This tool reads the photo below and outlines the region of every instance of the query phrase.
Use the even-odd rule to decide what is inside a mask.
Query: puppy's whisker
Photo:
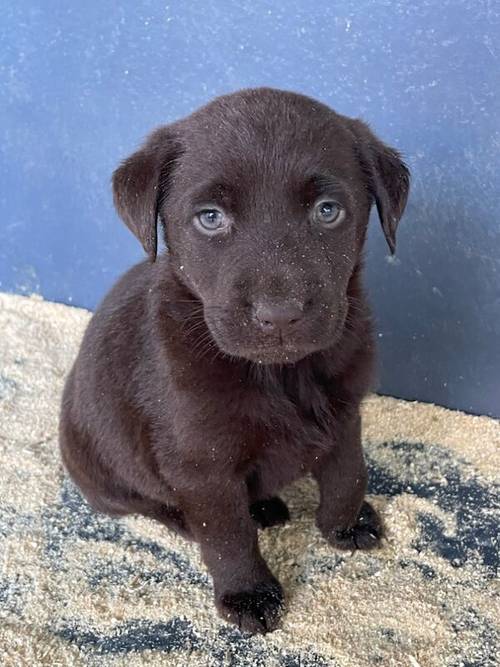
[[[193,356],[199,360],[201,360],[212,347],[216,347],[215,341],[213,339],[211,334],[208,330],[204,333],[203,333],[195,344],[192,349]]]
[[[182,331],[185,335],[187,337],[200,330],[206,328],[206,324],[204,320],[200,320],[193,323],[187,323],[183,326]]]
[[[216,357],[217,359],[218,350],[217,346],[211,341],[208,341],[208,344],[203,348],[201,352],[198,356],[198,360],[202,360],[207,358],[210,354],[210,353],[214,353],[213,356],[213,361]]]

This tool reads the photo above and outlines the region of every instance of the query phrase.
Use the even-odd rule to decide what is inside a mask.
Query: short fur
[[[373,345],[370,315],[361,282],[362,252],[371,205],[376,203],[388,246],[394,251],[396,227],[406,205],[410,176],[398,153],[380,142],[363,122],[343,117],[322,104],[299,94],[260,88],[222,96],[184,119],[154,131],[138,151],[122,163],[113,176],[114,201],[120,216],[141,241],[150,259],[130,269],[114,286],[92,318],[65,387],[60,426],[61,453],[67,470],[95,510],[117,516],[135,512],[152,518],[197,541],[213,579],[216,605],[221,615],[251,633],[275,629],[283,606],[282,588],[259,553],[257,528],[287,521],[287,506],[275,495],[286,485],[309,472],[316,478],[321,492],[316,524],[334,548],[369,548],[378,544],[382,529],[376,513],[364,499],[367,477],[361,445],[359,407],[372,379]],[[194,222],[200,208],[219,208],[232,223],[228,233],[205,235]],[[347,216],[331,230],[311,220],[316,201],[326,198],[340,203]],[[157,258],[157,222],[168,250]],[[258,307],[272,313],[267,320],[259,319]]]

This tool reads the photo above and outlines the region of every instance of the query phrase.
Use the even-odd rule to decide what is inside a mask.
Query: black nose
[[[284,331],[288,329],[299,321],[303,315],[303,311],[301,306],[292,303],[272,304],[259,303],[254,305],[254,318],[261,328],[267,331],[279,330]]]

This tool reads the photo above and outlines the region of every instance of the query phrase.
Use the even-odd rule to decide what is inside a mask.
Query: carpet
[[[94,513],[62,471],[57,444],[58,404],[64,378],[75,356],[89,312],[22,296],[0,294],[0,663],[3,667],[152,665],[234,667],[363,667],[372,665],[482,667],[496,664],[500,610],[498,583],[498,538],[500,422],[482,417],[474,417],[428,405],[370,395],[363,408],[363,435],[370,472],[369,497],[382,514],[387,532],[382,548],[375,552],[337,553],[323,540],[313,522],[318,493],[311,479],[304,479],[282,493],[293,515],[290,524],[259,533],[262,552],[285,588],[288,602],[280,629],[266,636],[247,636],[217,618],[212,601],[211,582],[194,546],[148,519],[133,516],[116,520]]]

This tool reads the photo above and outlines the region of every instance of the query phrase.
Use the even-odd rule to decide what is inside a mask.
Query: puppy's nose
[[[259,303],[254,305],[254,318],[261,328],[267,331],[280,330],[285,331],[300,320],[303,315],[303,311],[300,306],[292,303],[272,304]]]

